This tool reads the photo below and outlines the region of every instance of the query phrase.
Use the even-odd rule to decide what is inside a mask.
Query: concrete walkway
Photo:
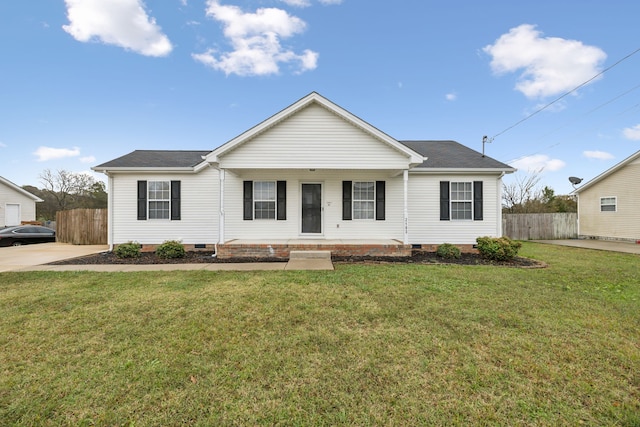
[[[533,241],[539,243],[573,247],[608,251],[629,253],[636,254],[640,254],[640,244],[630,242],[620,241],[597,240],[585,239],[573,239],[569,240],[539,240]]]
[[[103,245],[76,245],[56,243],[39,244],[0,248],[0,272],[15,271],[88,271],[111,272],[154,271],[197,270],[219,271],[290,270],[333,270],[334,268],[330,258],[311,258],[293,259],[288,262],[248,263],[209,263],[187,264],[111,264],[79,265],[46,265],[52,262],[80,257],[107,251],[109,246]]]

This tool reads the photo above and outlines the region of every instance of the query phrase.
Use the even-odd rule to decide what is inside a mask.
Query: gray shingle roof
[[[513,170],[512,167],[487,156],[483,157],[481,153],[467,147],[455,141],[447,140],[440,140],[436,141],[398,141],[429,159],[417,168],[432,169],[441,168],[464,169],[504,169]]]
[[[211,151],[195,151],[173,150],[138,150],[94,167],[94,169],[123,168],[184,168],[193,167],[203,161],[202,156],[207,155]]]

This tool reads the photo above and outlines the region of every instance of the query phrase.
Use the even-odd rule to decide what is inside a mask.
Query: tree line
[[[43,188],[27,185],[21,187],[44,201],[36,204],[36,220],[41,221],[51,221],[56,219],[56,212],[61,211],[80,208],[90,208],[94,209],[107,208],[107,195],[105,183],[97,180],[90,175],[62,170],[53,171],[46,169],[38,176]]]
[[[556,195],[553,189],[547,186],[540,188],[539,184],[540,180],[540,171],[536,171],[524,176],[516,175],[511,183],[507,184],[503,184],[502,201],[503,207],[503,213],[550,213],[577,212],[577,203],[574,197],[567,195]]]

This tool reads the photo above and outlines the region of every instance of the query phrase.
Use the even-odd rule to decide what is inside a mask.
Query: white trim
[[[36,202],[43,202],[43,200],[31,193],[25,190],[19,186],[8,180],[0,176],[0,183],[2,183],[14,190],[30,198]]]
[[[640,157],[640,150],[619,163],[610,168],[584,184],[572,192],[571,194],[578,194],[584,190],[588,188],[619,170],[631,163]]]
[[[299,191],[298,216],[299,220],[298,231],[299,236],[304,237],[323,237],[325,232],[325,214],[324,216],[325,185],[324,181],[305,181],[299,181]],[[303,201],[303,194],[302,187],[306,184],[317,184],[321,186],[320,203],[320,221],[321,233],[311,233],[302,231],[303,223],[302,209]]]
[[[225,243],[225,196],[224,191],[226,174],[224,169],[219,169],[219,219],[219,236],[218,243]]]
[[[221,156],[234,149],[304,108],[313,103],[318,104],[355,126],[370,134],[382,142],[388,145],[407,156],[410,168],[416,166],[426,161],[424,157],[398,141],[361,119],[315,92],[312,93],[303,98],[250,129],[217,148],[205,156],[205,160],[211,163],[219,163]]]
[[[409,219],[408,206],[408,181],[409,179],[408,174],[408,170],[404,170],[403,173],[403,226],[404,230],[403,231],[403,244],[409,244],[409,222],[408,217]],[[385,196],[386,199],[386,193]]]

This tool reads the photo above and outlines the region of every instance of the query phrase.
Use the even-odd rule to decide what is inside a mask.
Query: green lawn
[[[189,425],[546,425],[640,426],[640,256],[525,243],[520,254],[548,262],[548,269],[529,269],[477,266],[397,265],[338,265],[335,272],[278,272],[0,273],[0,425],[74,425],[178,426]]]

